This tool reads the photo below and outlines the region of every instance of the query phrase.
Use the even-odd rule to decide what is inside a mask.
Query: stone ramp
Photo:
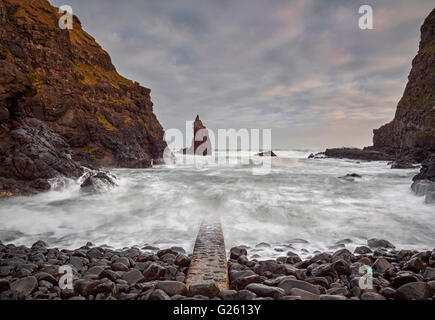
[[[186,279],[186,284],[188,288],[192,283],[197,283],[213,279],[221,290],[225,290],[229,289],[228,267],[223,233],[220,221],[210,221],[204,220],[201,225],[198,234],[194,248],[192,258]]]

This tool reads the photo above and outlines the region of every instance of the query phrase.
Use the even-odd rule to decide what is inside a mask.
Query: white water
[[[235,158],[236,152],[231,152],[231,163],[212,163],[211,157],[197,158],[190,156],[177,155],[177,164],[146,169],[125,169],[111,170],[119,179],[119,186],[107,192],[96,194],[81,193],[78,183],[72,181],[67,188],[30,197],[22,197],[0,200],[0,241],[29,245],[40,238],[51,246],[77,248],[90,241],[97,245],[107,245],[117,248],[150,244],[161,248],[176,245],[191,250],[203,215],[221,216],[227,248],[242,244],[252,247],[249,253],[268,257],[284,255],[287,250],[296,251],[304,255],[317,250],[326,250],[337,241],[348,238],[354,242],[346,246],[350,249],[357,245],[366,244],[367,239],[374,237],[387,239],[400,248],[435,249],[435,208],[424,204],[424,198],[416,197],[410,190],[411,179],[419,170],[391,170],[386,162],[360,162],[347,160],[327,159],[306,160],[311,151],[276,151],[280,159],[273,159],[271,172],[267,175],[252,175],[253,166],[243,157],[244,164]],[[358,173],[364,178],[348,181],[337,178],[349,173]],[[273,246],[262,250],[253,248],[260,242],[268,242]],[[294,238],[305,239],[309,244],[291,243]],[[277,252],[275,248],[284,248],[285,252]]]

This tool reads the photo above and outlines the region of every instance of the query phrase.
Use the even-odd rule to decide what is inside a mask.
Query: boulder
[[[394,249],[395,247],[393,244],[388,241],[383,239],[378,239],[375,238],[367,240],[367,243],[370,248],[381,248]]]
[[[246,288],[248,290],[254,293],[259,297],[269,297],[275,299],[277,299],[285,295],[285,293],[284,289],[275,287],[271,287],[263,284],[254,283],[250,283]]]
[[[406,284],[405,284],[398,288],[397,291],[397,297],[398,299],[407,300],[421,300],[426,299],[430,297],[432,297],[432,292],[431,288],[427,283],[423,282],[411,282]]]
[[[209,298],[212,298],[216,296],[220,293],[220,290],[215,281],[211,280],[207,280],[205,281],[191,284],[189,288],[189,295],[192,296],[201,295],[205,296]]]
[[[175,281],[158,281],[156,285],[156,289],[160,289],[164,291],[165,293],[171,297],[178,294],[179,295],[186,296],[187,294],[187,288],[185,284],[181,282]]]
[[[17,291],[25,296],[28,296],[34,292],[38,287],[38,282],[35,276],[30,276],[25,278],[24,278],[14,281],[10,286],[11,290]]]
[[[360,296],[360,300],[386,300],[386,298],[380,294],[375,292],[365,292]]]
[[[272,151],[266,151],[268,152],[263,152],[256,154],[257,156],[264,157],[277,157],[277,155]]]
[[[134,269],[130,271],[124,273],[121,278],[126,281],[130,285],[134,285],[137,283],[145,281],[145,279],[141,272],[138,270]]]
[[[278,286],[278,287],[283,289],[287,295],[291,295],[291,289],[295,288],[310,292],[314,294],[319,295],[320,293],[317,287],[312,284],[308,282],[299,280],[291,279],[286,279],[281,282]]]
[[[94,192],[103,191],[108,190],[108,189],[117,185],[115,181],[113,176],[112,176],[108,173],[103,172],[99,172],[90,174],[83,182],[80,187],[83,191]]]
[[[247,251],[244,247],[238,246],[240,247],[234,247],[230,249],[230,259],[234,259],[237,260],[240,256],[245,255],[245,256],[247,255]]]

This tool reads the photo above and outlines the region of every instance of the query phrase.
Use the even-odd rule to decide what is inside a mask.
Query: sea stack
[[[207,128],[203,124],[198,115],[197,115],[193,125],[193,129],[194,137],[192,140],[192,144],[190,148],[183,149],[183,154],[192,154],[202,156],[208,156],[212,155],[212,147]]]

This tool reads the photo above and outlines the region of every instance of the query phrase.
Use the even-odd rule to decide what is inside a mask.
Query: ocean
[[[80,180],[54,179],[52,191],[28,197],[18,197],[0,200],[0,240],[6,243],[30,245],[37,240],[43,240],[51,247],[75,249],[90,241],[96,245],[118,248],[149,245],[158,247],[181,246],[191,253],[201,221],[207,216],[218,217],[222,222],[227,250],[236,245],[247,245],[249,257],[276,258],[290,250],[306,257],[318,251],[336,251],[342,241],[350,251],[360,245],[366,245],[369,238],[382,238],[390,241],[400,249],[431,250],[435,248],[435,209],[424,203],[424,198],[415,196],[410,189],[411,181],[418,169],[394,170],[385,162],[368,162],[340,159],[307,159],[308,155],[317,150],[277,150],[278,158],[271,159],[270,173],[262,175],[253,174],[257,164],[248,161],[254,154],[249,152],[214,152],[221,161],[215,161],[215,157],[198,157],[176,154],[174,164],[156,166],[150,169],[116,169],[110,170],[117,178],[118,187],[98,193],[87,193],[80,190]],[[348,179],[338,178],[353,173],[360,174],[362,178]]]

